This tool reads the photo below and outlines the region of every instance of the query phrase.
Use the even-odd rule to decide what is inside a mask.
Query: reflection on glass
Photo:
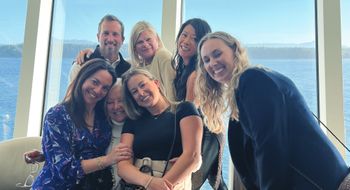
[[[22,50],[24,38],[24,31],[27,8],[27,1],[3,1],[0,10],[0,49],[0,64],[1,66],[0,77],[0,141],[1,141],[13,138],[14,124],[16,113],[16,105],[18,90],[18,86],[21,62],[22,62]]]
[[[341,0],[341,19],[342,47],[342,59],[343,81],[344,111],[344,116],[345,132],[346,138],[345,140],[347,147],[350,147],[350,17],[350,12],[348,11],[350,8],[350,1],[346,0]],[[346,151],[346,160],[347,164],[350,164],[350,153]]]
[[[112,14],[119,18],[124,23],[125,29],[124,33],[125,37],[124,44],[120,51],[124,58],[128,60],[128,54],[127,49],[131,29],[135,23],[141,20],[146,20],[151,23],[159,33],[162,19],[162,0],[146,2],[114,0],[96,0],[92,1],[78,0],[72,1],[58,0],[54,2],[54,10],[50,48],[48,74],[46,93],[46,100],[44,108],[44,112],[62,100],[65,94],[68,84],[68,77],[71,65],[80,50],[87,48],[95,48],[98,43],[97,39],[98,25],[101,18],[107,14]],[[145,10],[153,10],[151,11],[143,11]]]

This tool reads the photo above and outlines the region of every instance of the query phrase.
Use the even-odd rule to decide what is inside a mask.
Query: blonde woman
[[[152,73],[164,86],[166,95],[171,101],[175,100],[173,81],[175,77],[175,70],[172,66],[171,62],[172,60],[172,56],[170,52],[165,48],[159,36],[153,26],[149,23],[145,21],[140,21],[134,25],[131,34],[129,45],[129,51],[131,58],[131,63],[136,67],[140,67],[144,68]]]
[[[218,130],[224,126],[221,117],[228,105],[231,111],[231,119],[229,123],[228,140],[232,160],[247,189],[348,189],[350,181],[348,175],[349,169],[339,153],[320,128],[297,88],[290,79],[274,71],[259,67],[250,66],[246,52],[237,39],[224,32],[216,32],[207,35],[200,41],[198,51],[199,55],[198,84],[198,93],[203,111],[207,117],[208,126]]]
[[[116,83],[112,86],[107,96],[106,101],[106,105],[105,105],[107,116],[109,122],[112,127],[112,132],[111,141],[107,151],[108,152],[112,151],[113,147],[116,147],[119,156],[117,162],[121,160],[126,160],[132,158],[132,150],[126,145],[120,142],[121,132],[125,121],[127,117],[122,101],[122,86],[121,81],[119,78]],[[119,182],[120,178],[117,172],[117,166],[115,163],[112,167],[112,173],[114,181],[114,187],[118,189],[117,186]]]
[[[132,69],[123,75],[123,96],[124,106],[129,119],[126,120],[122,133],[121,142],[133,148],[134,156],[134,160],[131,159],[118,162],[118,173],[121,178],[130,183],[143,186],[147,189],[153,190],[162,189],[180,189],[191,190],[191,174],[199,168],[201,161],[201,145],[203,128],[201,119],[195,106],[190,102],[183,102],[175,106],[171,104],[164,94],[161,83],[152,75],[147,70],[141,69]],[[154,177],[143,173],[138,169],[148,163],[152,168]],[[163,176],[163,172],[166,167],[166,163],[170,153],[171,165]],[[173,151],[170,150],[173,143]]]

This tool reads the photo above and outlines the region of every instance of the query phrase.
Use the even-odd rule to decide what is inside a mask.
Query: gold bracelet
[[[153,177],[151,175],[147,182],[145,186],[143,187],[146,189],[147,189],[153,179]]]
[[[97,157],[97,165],[99,169],[99,170],[103,170],[104,168],[104,166],[102,162],[101,157]]]

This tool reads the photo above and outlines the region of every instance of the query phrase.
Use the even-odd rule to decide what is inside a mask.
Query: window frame
[[[45,100],[45,87],[48,62],[49,40],[52,20],[53,0],[28,0],[27,14],[23,50],[23,54],[20,77],[13,138],[29,136],[40,136],[43,117],[43,107]],[[344,142],[345,138],[343,92],[341,46],[340,0],[327,1],[321,0],[315,0],[316,16],[316,45],[317,63],[318,103],[320,119],[337,135],[340,140]],[[162,21],[162,39],[166,47],[172,51],[175,49],[175,42],[176,34],[181,24],[183,11],[182,0],[169,1],[163,0]],[[345,150],[334,138],[330,138],[345,159]],[[231,182],[232,176],[228,185],[232,188]]]

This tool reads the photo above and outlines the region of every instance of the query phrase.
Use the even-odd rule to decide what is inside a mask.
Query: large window
[[[18,91],[18,85],[22,60],[22,50],[24,39],[24,32],[27,8],[27,1],[3,1],[0,10],[0,59],[1,70],[0,75],[0,141],[13,138],[14,124],[16,114],[16,103]]]
[[[342,37],[342,62],[343,78],[344,106],[345,130],[346,140],[346,144],[349,148],[350,144],[350,14],[348,10],[350,10],[350,1],[346,0],[342,0],[341,3],[341,15]],[[349,165],[350,162],[350,154],[348,151],[346,155],[346,160]]]
[[[97,44],[97,38],[98,24],[103,16],[107,14],[112,14],[118,17],[124,23],[125,29],[125,40],[121,52],[124,58],[128,59],[128,55],[127,48],[131,29],[136,22],[143,20],[150,22],[160,34],[162,19],[162,0],[148,2],[113,0],[96,0],[92,1],[78,0],[71,1],[65,0],[58,0],[54,2],[53,21],[50,50],[48,75],[46,91],[46,100],[44,113],[50,107],[63,100],[67,87],[70,68],[75,57],[81,49],[88,48],[94,48]]]
[[[213,3],[211,1],[195,0],[187,0],[184,6],[184,21],[191,18],[196,17],[205,19],[211,26],[213,31],[224,31],[230,33],[243,43],[247,49],[252,64],[260,64],[282,73],[291,78],[296,84],[306,99],[307,103],[311,108],[314,113],[318,113],[317,102],[316,60],[315,53],[315,5],[313,0],[303,0],[287,1],[269,0],[265,1],[255,0],[247,1],[229,0],[218,0]],[[228,152],[228,147],[224,152],[224,167],[223,171],[227,183],[229,169],[228,168],[230,160]]]

